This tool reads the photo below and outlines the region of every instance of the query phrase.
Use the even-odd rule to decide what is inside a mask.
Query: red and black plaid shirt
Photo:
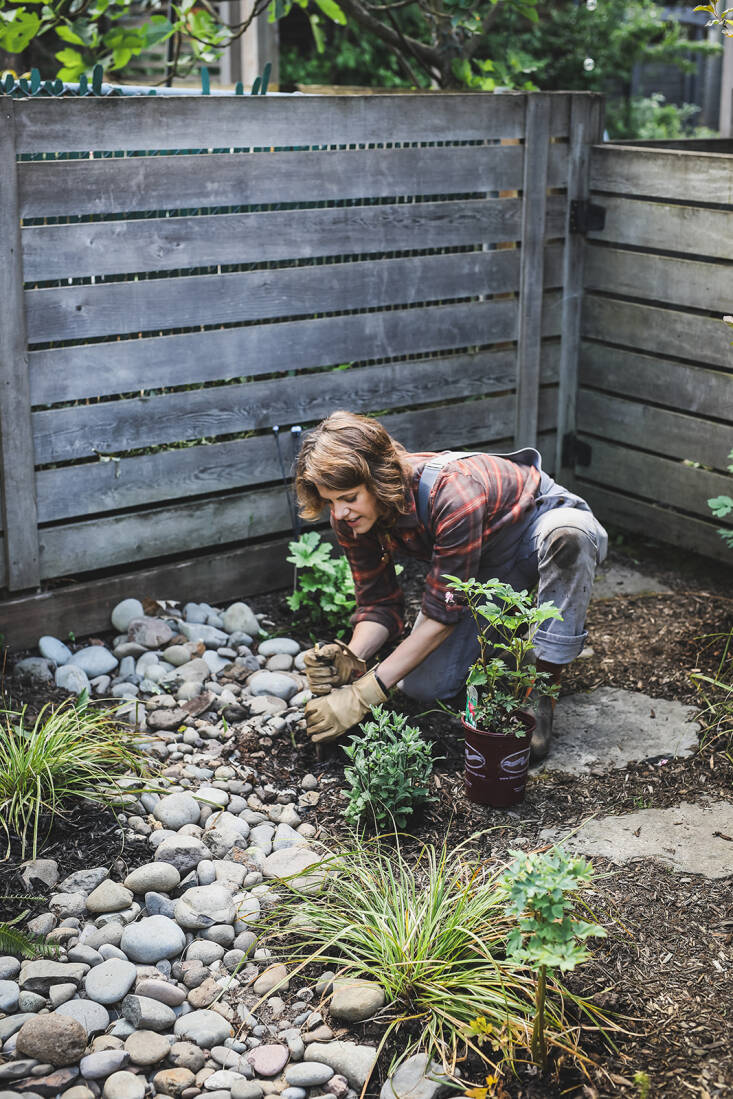
[[[346,523],[331,520],[336,536],[348,559],[355,585],[357,608],[351,620],[352,624],[369,620],[382,623],[393,637],[401,633],[404,623],[404,598],[395,573],[393,554],[395,550],[431,562],[422,602],[422,612],[430,618],[449,625],[455,625],[463,613],[461,607],[446,602],[447,585],[442,576],[447,573],[465,579],[478,575],[480,559],[490,537],[499,530],[515,522],[532,506],[540,481],[540,470],[485,453],[451,461],[439,472],[430,494],[428,528],[418,518],[416,503],[421,473],[433,453],[408,454],[413,470],[409,511],[387,530],[378,523],[365,534],[354,534]]]

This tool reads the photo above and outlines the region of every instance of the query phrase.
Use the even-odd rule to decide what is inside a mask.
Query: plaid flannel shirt
[[[395,551],[431,562],[422,602],[424,616],[454,626],[462,616],[462,608],[446,601],[447,585],[442,576],[447,573],[465,579],[478,575],[480,559],[492,535],[516,521],[530,509],[539,488],[540,470],[530,465],[522,465],[494,455],[482,454],[449,462],[439,473],[430,494],[428,527],[418,517],[416,504],[421,473],[433,453],[408,454],[413,470],[408,512],[387,529],[378,523],[365,534],[354,534],[345,522],[330,521],[339,543],[348,559],[355,585],[357,608],[350,622],[374,621],[384,625],[392,637],[399,635],[404,627],[404,598],[395,573],[393,557]]]

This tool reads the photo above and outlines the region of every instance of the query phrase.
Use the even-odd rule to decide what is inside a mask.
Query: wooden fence
[[[585,285],[576,423],[579,440],[590,448],[576,469],[577,485],[604,520],[730,562],[732,555],[716,531],[723,524],[712,517],[706,500],[722,494],[733,496],[733,478],[726,472],[733,443],[733,331],[720,322],[722,315],[733,313],[733,157],[730,142],[708,142],[673,148],[604,145],[593,148],[591,168],[592,200],[606,208],[605,230],[591,234],[586,250]]]
[[[0,392],[4,551],[0,583],[12,596],[0,605],[6,637],[16,645],[34,640],[41,617],[45,631],[102,629],[111,601],[124,594],[231,599],[282,584],[289,515],[272,428],[280,425],[287,458],[290,425],[309,426],[339,406],[376,414],[408,448],[497,448],[539,442],[553,469],[557,439],[572,419],[582,284],[582,237],[568,233],[568,201],[586,196],[589,145],[600,138],[601,100],[594,95],[545,94],[197,99],[0,100],[0,275],[2,388]],[[57,587],[30,600],[26,592],[50,581]]]

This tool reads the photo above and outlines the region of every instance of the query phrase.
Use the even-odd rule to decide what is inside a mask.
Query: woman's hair
[[[375,494],[383,518],[388,524],[409,510],[408,497],[411,470],[404,447],[397,443],[377,421],[346,411],[335,411],[305,436],[295,465],[295,487],[301,515],[308,520],[315,520],[327,505],[318,492],[317,483],[334,492],[347,491],[363,484]]]

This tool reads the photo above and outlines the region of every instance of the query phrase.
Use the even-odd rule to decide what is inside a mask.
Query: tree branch
[[[395,51],[404,52],[405,46],[409,48],[413,56],[430,75],[434,75],[434,70],[442,71],[444,59],[441,52],[437,49],[409,36],[401,35],[375,17],[357,0],[341,0],[340,5],[343,11],[357,23],[373,33]]]

